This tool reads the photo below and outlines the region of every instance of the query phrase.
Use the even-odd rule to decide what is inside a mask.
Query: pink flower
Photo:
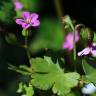
[[[84,55],[85,56],[90,54],[95,57],[96,57],[96,43],[94,43],[89,47],[87,47],[80,52],[78,52],[78,56],[83,56]]]
[[[63,48],[65,49],[72,50],[73,48],[73,33],[71,32],[69,33],[68,33],[63,44]],[[76,31],[75,36],[75,41],[78,42],[79,40],[79,36],[78,31]]]
[[[35,13],[30,14],[29,12],[23,12],[22,15],[23,19],[16,19],[16,23],[20,25],[25,29],[26,29],[32,26],[35,27],[40,25],[40,21],[38,19],[39,15]]]
[[[24,7],[23,6],[19,1],[15,1],[14,3],[15,7],[15,10],[20,10]]]

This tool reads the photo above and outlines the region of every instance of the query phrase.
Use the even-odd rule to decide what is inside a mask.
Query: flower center
[[[31,19],[29,18],[28,18],[24,21],[27,23],[31,23]]]

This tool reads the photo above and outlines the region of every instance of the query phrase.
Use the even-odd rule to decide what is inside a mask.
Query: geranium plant
[[[42,17],[39,12],[29,11],[25,5],[24,6],[25,2],[23,0],[19,1],[15,0],[13,2],[15,14],[16,15],[13,20],[13,22],[17,25],[15,26],[21,29],[19,36],[16,35],[12,33],[8,33],[5,37],[6,42],[13,45],[18,46],[27,52],[26,53],[27,62],[24,62],[25,64],[17,66],[14,65],[9,62],[8,61],[9,65],[8,69],[12,71],[15,71],[20,74],[26,78],[26,82],[22,81],[24,80],[19,80],[17,92],[20,96],[72,96],[83,96],[87,95],[94,96],[96,95],[96,33],[92,30],[83,24],[78,24],[76,20],[74,23],[74,21],[69,15],[65,15],[65,16],[59,18],[59,21],[57,18],[53,19],[42,19]],[[58,17],[62,15],[58,10],[60,11],[59,5],[55,1],[57,8]],[[21,44],[19,37],[21,36],[23,39],[23,44]],[[42,54],[42,56],[40,56],[40,51]],[[35,55],[39,53],[39,56]],[[28,2],[31,0],[27,1]]]

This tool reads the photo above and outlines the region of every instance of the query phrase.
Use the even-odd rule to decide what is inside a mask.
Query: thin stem
[[[74,64],[74,70],[77,71],[76,64],[76,58],[77,60],[76,55],[76,43],[75,39],[76,41],[75,37],[77,28],[76,27],[74,28],[75,27],[71,24],[73,23],[70,24],[73,31],[73,44],[74,48],[73,46],[73,52]]]
[[[73,52],[74,50],[74,61],[76,61],[76,47],[75,36],[75,30],[73,33],[73,37],[74,47]]]
[[[76,43],[75,38],[76,32],[76,28],[74,28],[74,25],[73,27],[72,22],[70,25],[73,31],[73,47],[74,45],[73,49],[73,53],[74,65],[74,70],[77,71],[76,64],[76,58],[77,60],[76,55]]]
[[[30,61],[31,57],[29,52],[28,49],[28,37],[26,35],[25,40],[25,50],[26,50],[29,61],[30,64]],[[27,35],[27,32],[26,33]]]
[[[75,38],[76,32],[75,34],[76,30],[76,27],[75,30],[72,24],[71,27],[73,31],[73,44],[74,46],[73,51],[74,61],[76,61],[76,45]]]
[[[75,34],[76,30],[74,30],[73,33],[73,43],[74,47],[73,50],[74,62],[74,70],[76,71],[77,70],[76,67],[76,58],[77,60],[76,55],[76,47],[75,36],[76,32]]]
[[[60,0],[54,0],[56,11],[59,19],[61,20],[61,17],[63,17],[63,14],[60,2]]]

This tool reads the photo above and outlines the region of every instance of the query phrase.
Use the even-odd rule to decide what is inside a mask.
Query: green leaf
[[[19,93],[23,92],[23,83],[21,81],[19,84],[19,89],[18,87],[17,93]]]
[[[24,75],[31,75],[32,73],[30,68],[24,65],[19,66],[19,68],[13,65],[9,64],[8,70],[9,69],[15,71]]]
[[[29,84],[29,86],[26,85],[21,82],[19,84],[19,89],[17,91],[18,93],[22,93],[27,96],[33,96],[34,94],[33,86]]]
[[[72,72],[74,73],[65,73],[63,76],[63,74],[58,76],[58,79],[55,80],[55,83],[53,87],[53,92],[58,94],[59,95],[64,95],[65,93],[65,95],[69,93],[71,88],[76,86],[77,85],[79,76],[78,73]]]
[[[70,93],[66,96],[77,96],[73,93]]]
[[[50,65],[46,62],[47,61],[40,58],[35,58],[37,59],[31,59],[30,62],[32,62],[32,70],[36,72],[45,72],[45,73],[50,71]],[[42,66],[43,65],[45,66]]]
[[[80,78],[79,74],[75,72],[64,73],[64,70],[61,68],[60,67],[58,63],[58,61],[55,65],[54,63],[51,59],[50,57],[44,57],[44,59],[40,58],[33,59],[32,58],[30,62],[32,63],[32,68],[34,72],[33,71],[32,77],[33,79],[31,81],[32,85],[36,87],[37,88],[44,90],[48,90],[48,89],[52,88],[53,93],[56,94],[61,95],[59,96],[64,96],[70,92],[71,88],[75,87],[78,83],[78,79]]]
[[[34,91],[32,85],[30,85],[25,89],[26,91],[26,96],[33,96],[34,95]]]
[[[25,65],[20,65],[19,68],[23,70],[27,71],[31,73],[32,72],[31,68]]]
[[[83,60],[83,67],[86,77],[90,82],[92,82],[96,84],[96,68],[92,65],[92,62],[95,64],[93,61],[93,59],[92,60],[88,58],[87,60]],[[90,62],[90,61],[92,61]],[[89,59],[89,60],[88,60]],[[89,62],[88,61],[89,61]]]
[[[92,64],[93,62],[95,64],[93,60],[95,59],[89,58],[85,58],[87,59],[83,59],[82,63],[83,61],[83,67],[85,74],[89,75],[90,74],[96,71],[96,70]],[[88,63],[88,61],[89,61],[89,62]],[[95,62],[96,62],[96,61],[95,60]]]

